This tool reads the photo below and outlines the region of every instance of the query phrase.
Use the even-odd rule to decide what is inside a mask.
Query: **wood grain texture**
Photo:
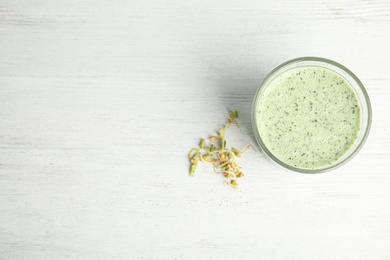
[[[105,1],[101,0],[37,1],[2,0],[0,7],[0,259],[343,259],[390,259],[390,121],[388,107],[390,96],[390,1],[310,1],[306,0],[274,1]],[[370,136],[360,153],[348,164],[332,172],[315,175],[293,173],[276,166],[258,149],[247,154],[240,161],[246,176],[237,192],[224,186],[222,177],[214,174],[209,167],[201,166],[195,178],[189,178],[188,152],[203,138],[207,138],[225,123],[227,110],[240,110],[242,130],[232,129],[228,138],[237,148],[256,143],[251,129],[250,108],[255,91],[267,73],[283,61],[300,56],[318,56],[336,60],[351,69],[365,84],[373,105],[373,124]]]

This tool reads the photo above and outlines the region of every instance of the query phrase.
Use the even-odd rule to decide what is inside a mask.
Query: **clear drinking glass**
[[[354,157],[362,147],[368,136],[371,127],[372,117],[371,104],[367,93],[362,83],[349,69],[338,63],[327,59],[315,57],[302,57],[285,62],[277,67],[268,74],[256,92],[252,106],[252,125],[255,137],[260,147],[273,161],[286,168],[297,172],[308,173],[317,173],[329,171],[338,167],[344,164]],[[295,167],[285,163],[272,154],[267,148],[263,142],[259,132],[256,113],[258,110],[258,106],[263,92],[270,84],[273,80],[283,73],[289,70],[302,67],[319,68],[329,70],[344,79],[349,85],[354,92],[360,106],[360,129],[357,138],[353,144],[345,154],[331,165],[328,165],[318,168],[311,169]]]

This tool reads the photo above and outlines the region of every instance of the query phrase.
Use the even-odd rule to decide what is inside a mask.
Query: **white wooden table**
[[[360,1],[279,1],[212,1],[206,0],[130,1],[78,0],[54,1],[45,0],[31,1],[1,0],[0,5],[0,259],[390,259],[390,2],[386,0]],[[370,136],[361,152],[346,165],[332,172],[314,175],[294,173],[278,167],[259,150],[248,152],[240,161],[246,175],[237,192],[224,185],[222,176],[214,174],[211,168],[201,165],[194,179],[189,177],[188,151],[198,145],[200,138],[207,138],[226,123],[228,110],[240,110],[242,133],[232,128],[227,139],[239,148],[255,143],[250,121],[250,108],[255,91],[267,73],[283,61],[302,56],[317,56],[332,59],[350,68],[365,84],[373,105],[373,124]]]

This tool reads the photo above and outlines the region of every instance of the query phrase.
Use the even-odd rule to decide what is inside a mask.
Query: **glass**
[[[252,106],[252,126],[256,140],[263,151],[274,161],[280,165],[290,170],[303,173],[319,173],[332,170],[343,165],[354,157],[362,147],[368,136],[371,127],[372,117],[371,104],[367,93],[362,83],[349,69],[338,63],[327,59],[315,57],[303,57],[288,61],[278,66],[268,74],[256,92]],[[256,114],[263,91],[268,87],[273,80],[283,73],[289,70],[304,67],[318,68],[322,69],[329,70],[344,79],[349,85],[354,92],[360,106],[360,129],[357,138],[354,143],[345,154],[331,165],[326,165],[322,167],[311,169],[295,167],[287,164],[280,160],[269,151],[263,142],[260,135],[258,127]]]

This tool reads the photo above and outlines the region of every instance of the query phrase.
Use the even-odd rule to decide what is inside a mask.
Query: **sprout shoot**
[[[200,149],[192,149],[189,154],[191,161],[190,177],[193,177],[195,173],[199,160],[207,164],[213,164],[214,171],[219,174],[222,173],[227,180],[225,183],[234,188],[238,190],[238,178],[243,178],[244,176],[243,172],[241,171],[241,167],[237,166],[236,159],[246,152],[251,145],[248,146],[241,152],[234,148],[230,150],[225,147],[227,143],[225,137],[226,130],[234,123],[238,128],[239,126],[236,120],[239,116],[239,111],[231,112],[230,110],[228,124],[217,133],[218,137],[214,136],[209,138],[208,140],[213,143],[217,141],[217,146],[213,144],[207,147],[205,140],[202,140],[200,144]]]

